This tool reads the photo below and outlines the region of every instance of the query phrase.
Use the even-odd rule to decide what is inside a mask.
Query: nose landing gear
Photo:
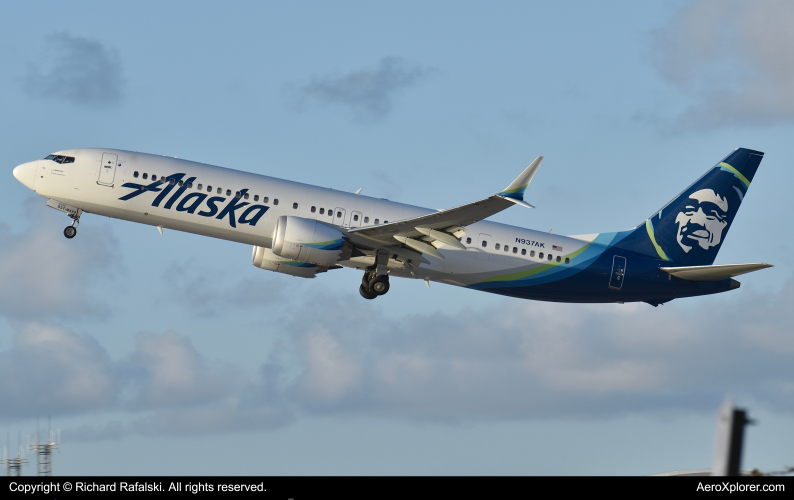
[[[69,214],[69,215],[73,220],[72,224],[64,229],[64,235],[67,239],[71,239],[75,237],[77,232],[77,227],[79,224],[80,214],[75,215]]]
[[[82,209],[72,206],[54,199],[48,199],[47,206],[65,213],[73,220],[72,224],[64,229],[64,235],[67,239],[71,239],[75,237],[80,220],[80,218],[83,213]]]
[[[372,269],[365,272],[359,291],[362,297],[369,300],[376,298],[377,296],[386,294],[389,290],[390,286],[389,281],[389,277],[387,274],[379,275],[376,274],[376,270]]]

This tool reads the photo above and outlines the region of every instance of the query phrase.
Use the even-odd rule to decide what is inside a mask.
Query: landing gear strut
[[[384,295],[388,292],[390,287],[389,282],[389,278],[387,274],[377,275],[376,269],[368,269],[365,273],[362,279],[362,284],[359,290],[362,297],[369,300],[373,299],[380,295]]]
[[[72,224],[64,229],[64,236],[69,239],[71,239],[75,237],[77,230],[77,226],[79,225],[80,215],[76,215],[68,214],[73,220]]]

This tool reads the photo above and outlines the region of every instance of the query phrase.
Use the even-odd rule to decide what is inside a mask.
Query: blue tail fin
[[[764,153],[743,148],[739,148],[725,158],[622,240],[615,246],[654,256],[681,266],[709,265],[713,263],[762,159]]]

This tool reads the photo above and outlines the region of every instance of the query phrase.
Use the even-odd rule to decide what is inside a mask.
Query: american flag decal
[[[559,246],[553,245],[552,247],[553,251],[558,251],[562,252],[563,250],[563,248]]]

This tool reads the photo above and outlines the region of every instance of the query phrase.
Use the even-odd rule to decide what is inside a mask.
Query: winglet
[[[523,201],[524,192],[534,176],[540,165],[544,157],[539,156],[506,188],[499,195],[503,197]]]

